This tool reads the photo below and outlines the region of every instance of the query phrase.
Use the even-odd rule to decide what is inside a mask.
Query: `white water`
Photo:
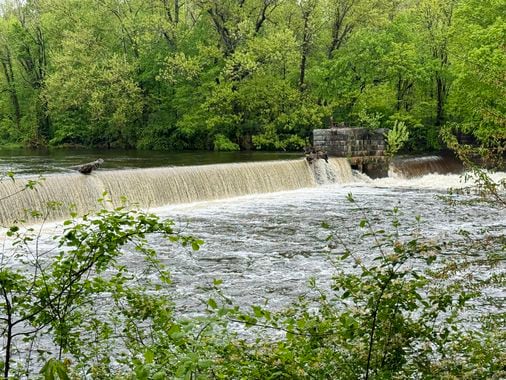
[[[321,185],[355,183],[360,183],[376,187],[405,187],[442,189],[462,186],[461,176],[454,174],[425,174],[434,171],[443,171],[452,165],[439,157],[415,158],[392,164],[391,176],[373,181],[364,175],[353,173],[347,160],[343,158],[331,158],[327,164],[324,160],[317,160],[311,165],[305,159],[292,160],[196,166],[99,171],[87,176],[78,174],[58,174],[48,175],[41,180],[35,177],[18,179],[14,182],[6,179],[0,182],[0,224],[6,225],[20,219],[36,223],[38,220],[30,216],[29,211],[34,210],[40,211],[46,216],[46,220],[61,220],[68,217],[70,206],[74,207],[79,215],[98,209],[97,201],[106,191],[113,201],[113,205],[118,205],[120,197],[126,197],[129,203],[143,207],[157,207],[169,204],[177,204],[230,198],[240,196],[315,187]],[[39,182],[34,189],[18,192],[24,188],[30,179]],[[61,206],[56,209],[51,209],[46,205],[52,201],[60,202]],[[406,181],[404,177],[412,175],[414,171],[424,174]],[[501,174],[496,174],[493,179],[502,179]]]
[[[155,207],[165,205],[220,199],[245,195],[313,187],[326,183],[342,183],[352,180],[351,169],[346,159],[333,158],[327,164],[322,161],[310,166],[305,159],[293,160],[197,166],[105,171],[97,171],[88,176],[77,174],[67,174],[49,175],[37,184],[34,190],[27,190],[10,197],[24,187],[29,179],[25,178],[16,181],[4,180],[0,184],[0,222],[4,224],[20,219],[37,222],[23,210],[37,210],[47,214],[47,220],[60,220],[68,216],[68,209],[72,204],[80,215],[97,209],[97,201],[105,191],[117,205],[121,197],[126,197],[130,203],[145,207]],[[56,210],[49,210],[46,205],[50,201],[59,201],[64,205]]]
[[[206,292],[216,278],[223,279],[223,292],[235,302],[244,306],[269,300],[271,307],[278,308],[288,304],[306,291],[309,277],[315,277],[322,286],[327,286],[335,270],[328,261],[328,256],[338,252],[340,247],[330,249],[324,239],[330,232],[321,228],[321,221],[329,222],[336,233],[358,254],[366,256],[371,254],[371,245],[364,244],[360,237],[359,221],[365,214],[377,228],[390,229],[388,214],[395,206],[400,208],[401,234],[407,236],[414,231],[415,216],[421,216],[420,232],[424,239],[440,243],[461,238],[458,231],[467,230],[475,240],[503,234],[506,229],[506,212],[504,208],[486,205],[451,207],[439,200],[436,196],[446,194],[445,188],[463,185],[461,176],[431,174],[412,179],[390,178],[372,180],[362,175],[355,174],[339,160],[331,160],[327,166],[321,159],[312,169],[303,160],[278,163],[273,181],[258,180],[274,167],[269,164],[240,167],[226,165],[226,170],[251,170],[249,174],[241,173],[237,185],[232,189],[227,185],[228,177],[216,166],[212,176],[208,176],[197,168],[181,168],[165,178],[168,169],[99,173],[91,177],[74,176],[67,182],[60,180],[66,176],[54,176],[61,181],[50,182],[54,189],[64,186],[70,193],[83,186],[89,194],[100,195],[102,185],[107,184],[115,195],[143,196],[146,203],[142,205],[163,217],[174,218],[179,229],[206,241],[199,252],[189,254],[187,250],[175,247],[153,236],[150,241],[171,269],[174,283],[171,290],[179,312],[185,314],[201,313],[210,294]],[[210,195],[208,200],[199,199],[197,193],[184,186],[177,191],[181,203],[156,207],[158,198],[173,197],[177,182],[193,169],[190,179],[202,176],[206,181],[222,183],[199,187],[200,191]],[[141,276],[143,271],[136,251],[126,251],[124,260],[126,265]],[[506,264],[502,261],[494,271],[487,269],[466,274],[478,278],[506,272]],[[442,255],[483,255],[485,252],[468,252],[444,245]],[[505,289],[490,287],[484,290],[495,300],[505,300]],[[498,311],[492,304],[485,301],[479,306],[482,313]],[[350,191],[364,211],[357,211],[355,206],[345,200]],[[48,237],[61,230],[58,224],[53,224],[43,234]],[[41,244],[40,249],[49,250],[55,245],[49,239]],[[69,201],[78,198],[87,206],[90,200],[69,194]],[[353,271],[351,263],[343,263],[342,270]],[[495,173],[494,179],[506,179],[506,173]],[[262,193],[269,185],[272,192]],[[131,184],[130,188],[122,184],[122,180]],[[256,193],[243,195],[253,188]],[[228,199],[219,199],[227,192]]]
[[[364,247],[359,235],[358,221],[365,215],[344,199],[351,192],[372,222],[379,228],[389,229],[387,214],[395,207],[401,208],[402,233],[406,235],[413,231],[417,214],[421,217],[421,231],[424,238],[436,242],[442,242],[459,237],[458,232],[463,229],[468,230],[476,237],[503,233],[506,229],[506,210],[483,205],[470,208],[447,206],[435,197],[446,193],[441,190],[415,188],[417,183],[403,182],[402,187],[376,187],[373,180],[373,186],[364,183],[343,185],[333,185],[287,192],[219,201],[169,207],[156,210],[160,215],[175,218],[182,227],[188,225],[189,232],[202,238],[206,242],[201,251],[190,256],[181,251],[173,252],[166,251],[168,264],[173,270],[177,293],[185,306],[191,309],[199,304],[199,297],[205,297],[200,290],[211,284],[213,278],[223,278],[227,293],[242,305],[261,301],[267,296],[274,305],[284,304],[306,289],[305,285],[311,276],[316,276],[322,283],[328,281],[334,270],[327,262],[326,255],[329,251],[324,241],[329,232],[321,228],[321,222],[326,221],[332,225],[337,234],[359,253],[367,252],[371,247]],[[450,250],[443,255],[458,253]]]
[[[456,189],[474,185],[473,179],[466,180],[464,174],[444,174],[430,173],[421,176],[407,179],[400,177],[388,177],[371,180],[363,179],[362,181],[369,186],[389,188],[402,188],[425,189],[441,190]],[[497,172],[493,173],[488,173],[488,175],[493,181],[498,182],[506,180],[506,173],[502,172]]]
[[[209,287],[215,278],[224,279],[224,290],[237,302],[244,305],[261,302],[266,298],[276,307],[286,304],[305,291],[308,279],[314,275],[323,283],[329,280],[334,270],[327,261],[328,248],[325,239],[329,232],[320,227],[323,221],[332,225],[335,232],[351,247],[361,254],[371,253],[360,238],[359,220],[366,215],[377,228],[391,229],[388,215],[395,206],[401,210],[401,234],[408,235],[414,230],[416,215],[421,217],[420,231],[423,238],[435,242],[459,239],[459,231],[466,230],[477,239],[502,234],[506,231],[506,209],[485,204],[474,206],[449,206],[436,197],[446,194],[445,187],[459,185],[461,178],[456,175],[432,175],[409,180],[393,179],[364,180],[364,176],[354,176],[354,181],[343,184],[332,184],[295,190],[243,196],[221,200],[203,201],[148,209],[162,217],[174,219],[182,232],[203,239],[205,243],[200,251],[189,255],[188,250],[170,246],[153,236],[152,243],[171,269],[174,281],[174,295],[181,309],[190,312],[202,309],[203,301],[208,295],[201,290]],[[126,252],[125,260],[129,266],[142,272],[137,252]],[[61,228],[57,222],[45,227],[44,236],[57,235]],[[345,199],[349,192],[353,194],[362,211]],[[469,254],[469,252],[456,252],[452,247],[442,255]],[[47,242],[41,245],[42,249],[49,250],[53,243]],[[506,173],[497,173],[496,178],[506,178]],[[499,297],[506,297],[506,291],[499,291]],[[503,264],[498,270],[504,272],[506,268]]]

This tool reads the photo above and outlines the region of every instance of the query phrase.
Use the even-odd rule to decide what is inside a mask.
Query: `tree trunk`
[[[17,129],[20,130],[21,126],[21,111],[19,101],[16,90],[15,85],[15,80],[12,65],[12,61],[9,49],[6,46],[5,49],[4,55],[2,58],[2,66],[8,87],[7,92],[8,90],[13,110],[13,119],[15,123]]]
[[[39,94],[39,98],[37,104],[36,112],[37,122],[37,132],[36,136],[39,141],[38,142],[43,144],[48,141],[51,137],[52,133],[51,132],[51,120],[49,114],[47,100]]]
[[[332,38],[327,53],[328,59],[332,59],[334,52],[339,49],[344,41],[352,30],[354,26],[350,23],[346,23],[346,18],[349,13],[354,5],[354,1],[348,2],[344,2],[344,4],[338,4],[334,16],[332,23]]]
[[[303,50],[301,58],[300,67],[299,84],[299,88],[301,92],[303,92],[305,87],[305,75],[306,65],[307,55],[305,51]]]
[[[299,80],[299,89],[302,93],[305,88],[305,75],[307,63],[307,58],[309,51],[311,35],[309,28],[309,24],[310,10],[303,10],[302,16],[303,16],[304,23],[302,40],[301,55],[300,67]]]
[[[22,32],[31,38],[20,46],[20,53],[18,56],[18,60],[25,73],[27,78],[37,97],[36,112],[36,118],[37,122],[35,134],[36,141],[31,142],[36,145],[43,144],[51,138],[51,120],[49,116],[47,100],[41,94],[44,84],[47,67],[47,53],[44,35],[41,27],[37,24],[30,28],[25,19],[21,24],[23,28]]]
[[[5,343],[4,366],[4,379],[7,380],[9,379],[11,361],[12,339],[12,332],[13,327],[12,314],[12,306],[10,297],[5,288],[2,288],[2,296],[5,303],[4,305],[5,309],[4,310],[6,314],[6,325],[4,336],[6,340]]]
[[[444,108],[444,104],[446,99],[447,91],[446,81],[438,72],[436,75],[436,87],[437,109],[435,125],[439,126],[443,125],[445,120]]]

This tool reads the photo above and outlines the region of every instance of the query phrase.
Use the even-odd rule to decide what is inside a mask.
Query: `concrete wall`
[[[380,129],[372,131],[366,128],[332,128],[330,129],[315,129],[313,132],[313,147],[325,150],[329,155],[337,157],[355,157],[378,156],[385,156],[386,142],[384,137],[385,129]]]
[[[384,177],[388,176],[389,158],[385,156],[386,146],[386,141],[384,135],[387,129],[378,129],[373,131],[366,128],[332,128],[328,129],[315,129],[313,132],[313,146],[317,149],[325,150],[329,156],[340,157],[347,157],[353,169],[359,170],[373,178]]]

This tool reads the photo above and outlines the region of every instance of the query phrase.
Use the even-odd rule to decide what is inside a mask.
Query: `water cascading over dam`
[[[434,155],[430,156],[414,157],[396,159],[391,162],[389,168],[389,177],[408,178],[419,177],[431,173],[443,174],[454,173],[460,173],[463,169],[463,165],[459,160],[452,156],[447,156]]]
[[[251,194],[265,193],[311,187],[327,183],[344,183],[352,180],[352,172],[349,163],[343,158],[331,158],[328,164],[321,160],[311,165],[304,159],[294,160],[174,167],[104,171],[94,172],[90,175],[71,174],[49,175],[32,189],[19,192],[25,185],[29,179],[19,178],[15,182],[5,179],[0,184],[0,223],[5,225],[21,219],[31,222],[38,221],[29,214],[32,209],[47,215],[47,220],[59,220],[69,217],[69,208],[72,204],[79,215],[95,210],[99,207],[97,200],[106,192],[113,201],[113,205],[118,205],[121,197],[126,197],[129,203],[145,208],[174,204],[221,199]],[[61,202],[62,206],[52,210],[48,209],[47,204],[54,201]]]

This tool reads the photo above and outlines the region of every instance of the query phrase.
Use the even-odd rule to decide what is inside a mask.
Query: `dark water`
[[[60,149],[46,150],[0,149],[0,173],[4,174],[9,171],[13,171],[17,175],[26,175],[70,172],[69,167],[93,161],[99,158],[105,159],[102,169],[122,169],[173,166],[202,165],[222,163],[261,161],[296,158],[302,157],[302,153],[258,152],[219,152],[197,151],[173,152],[153,151],[117,150]]]

